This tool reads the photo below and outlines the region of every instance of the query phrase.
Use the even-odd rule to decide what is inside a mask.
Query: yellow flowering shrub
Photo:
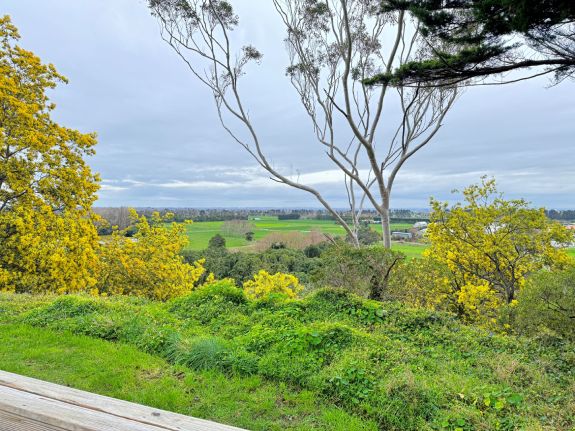
[[[0,217],[0,229],[4,232],[9,231],[9,235],[0,234],[3,248],[0,258],[0,290],[37,293],[43,292],[70,293],[84,291],[91,288],[96,283],[95,274],[98,263],[96,251],[97,234],[92,220],[72,212],[56,214],[47,206],[43,206],[34,211],[18,208]]]
[[[301,286],[298,279],[293,275],[281,273],[271,274],[264,270],[261,270],[254,276],[253,280],[246,281],[243,285],[246,296],[251,299],[259,299],[268,297],[271,294],[283,294],[291,298],[295,298],[300,291],[303,290],[303,286]]]
[[[133,237],[125,237],[125,231],[114,231],[110,239],[100,246],[100,269],[98,282],[96,286],[98,293],[109,295],[124,294],[141,296],[161,300],[165,300],[191,292],[197,282],[205,271],[202,260],[196,262],[192,265],[186,263],[179,254],[188,242],[185,224],[172,223],[166,224],[171,215],[162,218],[158,213],[154,213],[149,222],[145,216],[138,216],[134,210],[130,210],[132,219],[137,231]]]
[[[82,133],[59,125],[50,118],[55,107],[45,92],[66,81],[52,66],[43,64],[37,56],[17,45],[19,35],[8,16],[0,17],[0,132],[0,242],[0,290],[20,292],[52,292],[67,293],[90,289],[95,283],[97,237],[90,209],[98,189],[98,177],[92,173],[83,158],[94,153],[95,135]]]
[[[504,303],[500,295],[486,282],[473,284],[469,283],[462,286],[457,293],[457,301],[462,307],[465,319],[471,322],[480,322],[489,326],[496,323],[497,311]]]
[[[528,276],[544,268],[561,269],[569,263],[570,259],[562,245],[573,241],[573,234],[559,224],[547,219],[543,209],[532,209],[524,200],[504,200],[497,190],[494,180],[483,178],[482,183],[468,187],[463,192],[464,201],[448,208],[448,204],[432,200],[431,222],[426,233],[432,245],[427,252],[428,256],[445,265],[449,269],[453,295],[460,307],[458,311],[468,319],[489,321],[495,310],[506,304],[511,304],[523,287]]]

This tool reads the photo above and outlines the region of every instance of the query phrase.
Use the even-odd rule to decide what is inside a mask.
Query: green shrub
[[[361,403],[368,402],[375,390],[376,386],[376,379],[374,371],[362,364],[356,361],[349,361],[345,366],[334,372],[323,384],[322,390],[328,396],[341,405],[349,407],[352,407]]]
[[[68,323],[72,326],[70,329],[75,333],[103,339],[110,341],[119,341],[124,322],[117,315],[105,313],[95,313],[85,316],[79,316],[74,319],[68,319]],[[67,320],[62,320],[59,326],[66,321]]]
[[[402,254],[392,251],[381,246],[374,246],[358,248],[345,244],[339,244],[325,251],[322,255],[322,266],[316,274],[316,283],[321,286],[329,286],[345,289],[364,297],[368,297],[371,299],[384,300],[389,280],[393,276],[393,272],[398,263],[406,257]]]
[[[201,323],[206,324],[223,319],[231,314],[248,310],[247,304],[247,300],[243,291],[235,286],[234,280],[223,280],[200,287],[190,294],[184,297],[173,300],[169,305],[169,311],[182,318],[195,319]]]
[[[407,313],[398,313],[394,315],[395,323],[398,327],[406,331],[415,332],[429,329],[442,327],[447,325],[451,322],[455,322],[455,318],[449,314],[421,309],[412,309]]]
[[[242,289],[237,287],[234,280],[228,279],[223,279],[201,286],[190,294],[184,297],[176,299],[172,301],[171,311],[184,311],[189,308],[194,306],[199,303],[204,303],[212,301],[217,301],[228,302],[237,305],[247,303],[247,299]]]
[[[429,257],[421,257],[423,258],[404,260],[398,265],[390,278],[386,296],[386,300],[400,301],[413,307],[451,311],[457,311],[458,306],[454,292],[455,287],[451,285],[452,277],[448,267]]]
[[[224,237],[219,234],[217,234],[210,238],[208,246],[210,248],[225,248],[226,244],[226,241]]]
[[[176,329],[170,326],[167,320],[158,319],[157,316],[146,314],[133,315],[130,313],[125,315],[118,331],[118,340],[127,343],[131,344],[148,353],[158,354],[165,357],[171,342],[177,335]]]
[[[312,316],[318,320],[335,320],[352,322],[370,326],[380,324],[389,319],[391,315],[395,313],[398,305],[387,303],[382,303],[378,301],[366,300],[355,295],[350,292],[343,289],[324,288],[316,291],[305,299],[306,305],[306,316]]]
[[[272,249],[259,253],[230,253],[224,248],[210,248],[202,251],[184,251],[183,256],[188,263],[192,263],[198,259],[205,258],[206,275],[212,272],[217,279],[233,278],[239,285],[250,279],[262,269],[270,273],[280,272],[293,274],[306,286],[310,280],[309,276],[321,264],[320,259],[314,256],[307,257],[304,251],[289,249]]]
[[[349,290],[342,288],[323,288],[317,290],[307,297],[306,300],[311,312],[325,312],[325,315],[336,314],[363,303],[362,299],[353,294]]]
[[[543,272],[535,275],[529,279],[525,287],[520,291],[517,302],[515,327],[519,332],[533,336],[547,334],[575,341],[575,267],[562,272]]]

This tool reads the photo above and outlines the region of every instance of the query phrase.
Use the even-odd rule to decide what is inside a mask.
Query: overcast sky
[[[318,207],[311,195],[272,182],[241,149],[221,130],[209,92],[194,80],[184,64],[160,38],[158,25],[142,0],[3,0],[1,13],[10,14],[22,37],[20,44],[56,66],[71,82],[52,92],[52,98],[58,106],[54,117],[63,125],[98,134],[97,154],[88,161],[103,179],[97,206],[214,207]],[[575,84],[572,80],[548,89],[548,79],[544,78],[506,86],[480,87],[466,90],[445,120],[444,125],[431,144],[407,163],[397,179],[392,200],[393,208],[426,208],[430,196],[450,200],[450,191],[478,181],[483,174],[495,176],[502,191],[509,197],[524,197],[537,206],[575,208]],[[241,0],[239,7],[241,30],[237,37],[251,42],[263,52],[264,60],[260,66],[251,68],[244,86],[251,114],[266,150],[277,167],[321,189],[336,207],[344,207],[346,198],[340,177],[323,157],[314,140],[310,124],[284,73],[287,61],[282,42],[284,32],[268,0]]]

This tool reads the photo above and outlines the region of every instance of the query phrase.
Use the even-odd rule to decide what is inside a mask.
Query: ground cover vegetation
[[[296,412],[305,396],[323,406],[314,417],[320,416],[334,405],[343,411],[338,414],[355,418],[349,424],[360,423],[364,429],[406,430],[539,429],[569,430],[574,426],[573,345],[554,337],[537,340],[494,334],[478,327],[462,325],[452,314],[411,308],[396,302],[368,301],[343,290],[320,290],[303,299],[289,299],[285,296],[270,294],[266,298],[251,300],[230,280],[209,284],[186,296],[165,303],[127,297],[97,298],[73,296],[55,297],[1,296],[1,320],[24,326],[20,330],[38,333],[28,327],[68,332],[123,344],[122,351],[139,350],[181,368],[184,382],[199,390],[200,403],[204,402],[201,388],[207,379],[241,387],[251,380],[257,393],[267,392],[274,383],[286,394],[277,402],[280,410],[290,405]],[[253,391],[229,394],[221,407],[213,400],[218,415],[229,404],[241,399],[248,410],[253,408]],[[241,412],[239,417],[226,416],[226,421],[253,429],[265,429],[256,415],[251,421]],[[194,413],[204,416],[210,411],[191,407]],[[290,418],[283,418],[282,425],[290,430]],[[294,428],[304,419],[296,414]],[[171,379],[169,367],[163,378]],[[334,429],[324,425],[316,429]],[[182,398],[175,394],[174,403]]]
[[[292,389],[286,385],[268,381],[257,375],[233,376],[213,370],[193,370],[188,367],[172,364],[156,355],[144,353],[141,349],[125,343],[113,343],[100,339],[63,332],[17,324],[2,324],[0,332],[0,369],[108,396],[223,423],[232,423],[240,427],[256,431],[280,431],[286,429],[297,431],[331,430],[336,431],[364,431],[376,429],[370,422],[353,416],[310,391]]]

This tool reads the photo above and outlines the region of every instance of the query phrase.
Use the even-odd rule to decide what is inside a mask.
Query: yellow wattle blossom
[[[482,319],[486,319],[495,324],[495,320],[491,317],[494,311],[498,309],[502,304],[502,300],[495,290],[493,290],[487,282],[473,284],[469,283],[463,286],[457,295],[457,301],[462,306],[465,311],[466,317],[471,321],[477,321]]]
[[[95,283],[97,235],[90,210],[98,189],[98,177],[92,173],[83,158],[94,153],[95,134],[83,134],[55,123],[50,116],[55,107],[49,100],[46,91],[67,80],[50,65],[44,65],[38,57],[16,45],[19,38],[17,30],[7,16],[0,18],[0,141],[0,289],[19,292],[49,292],[68,293],[90,289]]]
[[[517,293],[524,287],[527,276],[544,268],[563,268],[571,259],[560,245],[573,242],[573,234],[559,224],[548,219],[543,209],[532,209],[524,200],[504,200],[497,190],[494,180],[483,178],[481,184],[471,186],[463,191],[464,202],[448,208],[448,204],[432,200],[431,222],[426,233],[432,245],[428,250],[428,256],[445,265],[451,273],[452,291],[459,305],[459,312],[465,314],[467,319],[477,321],[483,320],[487,322],[496,309],[505,304],[515,305]]]
[[[244,282],[243,287],[247,297],[251,299],[259,299],[268,297],[271,294],[282,294],[294,299],[303,288],[296,277],[290,274],[278,273],[272,275],[264,270],[260,270],[254,277],[254,279]]]
[[[142,296],[154,299],[165,300],[191,292],[204,272],[205,259],[199,260],[192,265],[185,263],[179,253],[187,244],[188,240],[185,229],[185,225],[176,223],[166,225],[166,221],[172,218],[169,213],[162,218],[159,213],[154,213],[151,218],[151,223],[143,216],[139,217],[133,208],[129,213],[138,232],[132,237],[126,237],[124,232],[116,230],[108,241],[99,248],[100,264],[99,277],[96,286],[99,293],[108,295],[125,294]]]

